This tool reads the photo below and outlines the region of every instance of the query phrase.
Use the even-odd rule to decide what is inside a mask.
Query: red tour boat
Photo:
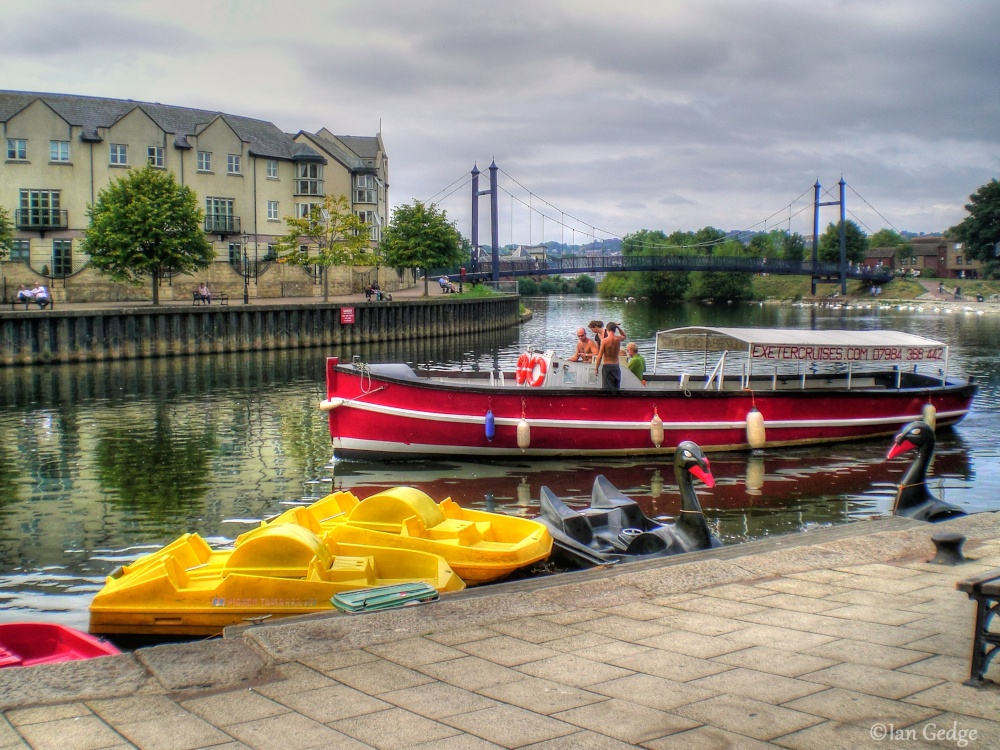
[[[973,379],[948,376],[948,345],[906,332],[686,327],[657,332],[653,367],[641,381],[623,366],[620,390],[603,390],[592,364],[568,361],[550,352],[523,352],[516,371],[473,372],[416,370],[405,364],[340,363],[336,357],[327,360],[327,398],[319,406],[327,412],[336,457],[410,461],[431,456],[475,458],[643,455],[671,453],[681,441],[691,440],[709,452],[863,439],[892,434],[914,419],[933,420],[938,427],[958,423],[969,411],[976,388]]]

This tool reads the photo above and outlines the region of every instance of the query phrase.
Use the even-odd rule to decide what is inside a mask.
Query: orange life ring
[[[545,380],[547,372],[547,362],[543,357],[536,355],[530,361],[528,367],[528,374],[530,385],[534,387],[541,386]]]
[[[517,361],[516,372],[516,381],[518,385],[524,384],[528,377],[530,370],[530,363],[531,359],[527,353],[521,353]]]

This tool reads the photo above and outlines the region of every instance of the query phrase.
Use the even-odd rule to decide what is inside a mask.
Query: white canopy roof
[[[753,359],[775,361],[842,362],[900,364],[911,364],[947,361],[948,347],[943,343],[905,332],[886,330],[873,331],[703,327],[693,326],[659,331],[656,336],[656,350],[675,350],[713,352],[728,351],[736,352],[745,351]]]

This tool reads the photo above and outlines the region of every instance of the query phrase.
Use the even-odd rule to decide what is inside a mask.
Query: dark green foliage
[[[536,281],[529,277],[525,277],[518,280],[518,294],[525,296],[533,296],[538,294],[538,285]]]
[[[158,303],[158,281],[164,271],[191,273],[208,266],[214,258],[214,252],[202,229],[203,215],[194,191],[177,183],[173,174],[147,165],[141,170],[130,170],[125,177],[114,181],[98,194],[97,202],[86,210],[92,222],[85,232],[83,251],[90,255],[91,265],[114,280],[139,285],[146,276],[152,277],[154,305]]]
[[[965,244],[967,257],[989,262],[997,257],[997,245],[1000,241],[1000,184],[995,177],[970,196],[970,202],[965,207],[969,214],[962,222],[948,230],[948,236]]]
[[[425,270],[425,295],[428,288],[427,269],[453,267],[466,261],[463,239],[455,225],[447,220],[446,212],[437,208],[435,204],[426,205],[418,200],[395,209],[390,223],[383,234],[381,249],[386,264],[394,267],[420,268]]]
[[[785,236],[783,247],[783,258],[790,261],[802,261],[806,256],[806,246],[804,237],[798,233],[793,233]]]
[[[856,222],[847,219],[845,227],[846,241],[846,262],[862,262],[866,256],[869,245],[867,236]],[[819,247],[819,260],[826,262],[834,262],[839,263],[840,257],[839,222],[835,223],[831,222],[820,238]]]
[[[590,276],[585,274],[578,276],[575,280],[574,286],[576,292],[582,294],[592,294],[596,289],[596,281]]]
[[[13,236],[13,224],[9,212],[4,208],[0,206],[0,261],[8,257],[14,237]]]
[[[691,274],[692,282],[687,294],[687,299],[739,300],[753,298],[753,274],[741,272],[697,272]],[[737,257],[746,255],[746,250],[738,241],[730,240],[715,246],[714,256],[719,257]]]

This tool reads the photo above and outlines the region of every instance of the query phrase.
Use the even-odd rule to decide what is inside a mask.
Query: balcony
[[[15,214],[15,223],[18,229],[36,231],[59,230],[68,228],[68,211],[60,209],[36,208],[32,209],[16,209]]]
[[[241,221],[239,216],[227,215],[205,215],[204,232],[211,234],[217,234],[221,236],[235,235],[241,233]]]

